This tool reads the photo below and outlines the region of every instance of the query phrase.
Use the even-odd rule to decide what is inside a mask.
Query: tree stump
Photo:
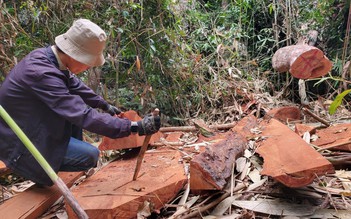
[[[325,56],[321,50],[315,47],[304,44],[305,45],[295,45],[284,47],[276,51],[272,59],[272,64],[274,69],[279,72],[284,72],[288,71],[295,77],[301,79],[307,79],[320,77],[325,75],[331,70],[332,66],[332,62]]]

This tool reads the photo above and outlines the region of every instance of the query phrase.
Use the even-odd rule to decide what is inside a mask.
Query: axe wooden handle
[[[151,135],[146,135],[142,146],[139,153],[137,160],[137,162],[133,177],[133,181],[135,181],[136,180],[141,167],[142,162],[150,140],[151,139]]]
[[[137,162],[133,177],[133,181],[135,181],[136,180],[141,167],[142,162],[146,151],[152,135],[146,135],[140,150],[137,160]],[[153,112],[153,115],[156,116],[159,114],[159,109],[156,108]]]

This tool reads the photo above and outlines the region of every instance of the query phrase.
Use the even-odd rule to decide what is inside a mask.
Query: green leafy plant
[[[329,108],[329,112],[332,116],[336,111],[337,109],[341,104],[345,96],[351,92],[351,89],[349,89],[344,91],[338,95],[337,96],[331,104]]]
[[[286,46],[288,41],[295,42],[301,34],[302,27],[315,28],[319,31],[327,52],[337,60],[341,50],[338,45],[342,44],[341,24],[342,16],[334,17],[336,11],[340,16],[346,9],[332,1],[297,1],[295,6],[287,1],[249,0],[227,1],[179,1],[161,0],[139,1],[92,1],[29,1],[4,1],[0,13],[4,21],[0,25],[2,33],[1,40],[6,56],[0,64],[2,73],[1,82],[12,65],[22,58],[30,51],[35,48],[53,44],[55,36],[67,30],[73,20],[82,17],[92,20],[106,30],[109,38],[106,48],[106,63],[102,68],[98,79],[107,98],[130,109],[137,109],[142,115],[155,106],[159,107],[162,113],[181,123],[186,123],[188,118],[201,115],[208,120],[220,119],[220,113],[226,107],[245,104],[244,99],[236,92],[241,89],[249,90],[256,82],[266,80],[260,88],[262,92],[278,93],[283,89],[293,93],[295,89],[288,87],[288,75],[272,73],[271,58],[278,47]],[[332,73],[340,75],[342,67],[336,66]],[[89,74],[85,74],[84,79],[89,80]],[[333,87],[339,86],[338,81],[334,82]],[[331,45],[337,45],[336,49]]]

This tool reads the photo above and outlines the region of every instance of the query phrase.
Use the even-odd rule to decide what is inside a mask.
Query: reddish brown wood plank
[[[139,176],[135,181],[132,180],[136,162],[136,158],[131,159],[119,160],[109,164],[94,175],[89,178],[77,187],[71,190],[73,194],[91,219],[102,218],[100,219],[111,218],[116,218],[120,219],[131,218],[136,218],[138,208],[142,205],[144,201],[151,201],[155,209],[159,209],[164,206],[167,202],[174,198],[187,182],[187,178],[184,172],[183,164],[179,163],[180,155],[177,151],[171,150],[158,150],[156,151],[147,151],[145,155],[143,164],[142,164]],[[68,214],[70,218],[76,218],[70,207],[66,205]]]
[[[281,107],[272,109],[266,113],[265,118],[269,119],[270,118],[274,118],[284,123],[286,123],[290,121],[294,121],[302,119],[301,118],[301,112],[299,108],[298,107],[290,106],[284,106],[286,107]]]
[[[312,143],[323,148],[327,147],[331,150],[351,151],[351,124],[336,124],[325,128],[316,130],[316,134],[318,137],[318,139]],[[334,145],[341,145],[339,144],[345,144],[334,148],[330,148]]]
[[[303,137],[304,133],[307,132],[311,135],[315,134],[317,129],[317,127],[304,124],[298,123],[296,123],[295,126],[295,134],[296,132],[299,136]]]
[[[135,148],[141,146],[144,140],[145,136],[140,136],[137,134],[131,134],[130,136],[122,138],[112,139],[107,137],[103,137],[101,144],[99,145],[99,149],[102,150],[122,149],[131,148]],[[131,110],[132,111],[127,111],[124,113],[124,117],[129,119],[132,121],[138,121],[142,119],[136,112]],[[149,143],[151,144],[157,141],[162,137],[162,133],[160,132],[156,132],[158,133],[153,134],[151,138]]]
[[[166,135],[165,140],[168,142],[179,142],[184,133],[182,132],[172,132],[164,134]]]
[[[249,115],[238,122],[232,129],[232,130],[237,132],[244,136],[247,139],[254,135],[251,131],[253,129],[257,127],[258,123],[258,122],[255,116],[251,115]]]
[[[0,205],[1,218],[15,219],[19,218],[24,219],[36,219],[48,210],[61,195],[61,191],[55,185],[51,187],[39,188],[34,186],[4,202],[4,203]],[[65,182],[68,187],[71,187],[76,180],[83,175],[83,172],[60,172],[59,177]]]
[[[308,185],[315,179],[316,175],[322,175],[328,173],[333,173],[334,169],[332,164],[310,146],[298,135],[285,125],[274,119],[262,121],[260,125],[262,128],[262,133],[260,134],[265,140],[261,141],[257,151],[264,159],[263,169],[261,174],[270,176],[289,187],[300,187]]]
[[[246,137],[251,135],[250,129],[256,126],[257,122],[255,117],[250,116],[243,119],[230,131],[221,137],[223,140],[209,146],[202,152],[193,158],[190,163],[190,188],[193,190],[221,190],[225,185],[232,172],[233,164],[238,157],[242,155],[247,146],[247,142]]]

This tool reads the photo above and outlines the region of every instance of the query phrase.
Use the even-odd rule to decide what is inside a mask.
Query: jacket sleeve
[[[72,74],[71,74],[69,78],[69,83],[68,88],[71,94],[77,95],[81,97],[86,104],[94,108],[99,108],[105,110],[108,108],[108,103],[102,97],[98,95],[90,88],[85,84],[76,76]]]
[[[131,120],[116,117],[113,117],[106,113],[100,113],[94,109],[86,106],[86,102],[83,100],[88,100],[89,103],[97,103],[102,100],[94,96],[84,85],[76,86],[74,92],[71,91],[65,82],[65,76],[60,72],[46,72],[41,74],[35,81],[28,82],[34,95],[38,97],[45,105],[65,119],[78,126],[92,132],[112,138],[116,138],[128,136],[130,133]],[[82,92],[78,91],[78,87],[82,89]]]

